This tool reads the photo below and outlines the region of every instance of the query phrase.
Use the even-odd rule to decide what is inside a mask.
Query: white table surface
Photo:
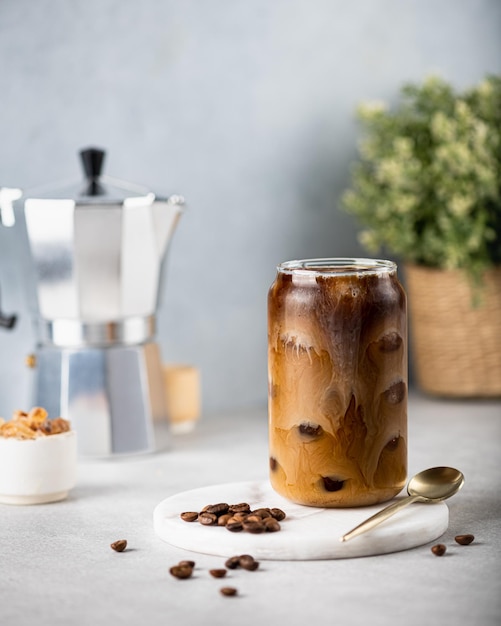
[[[235,570],[222,580],[211,578],[207,569],[224,566],[222,558],[188,552],[170,546],[155,535],[152,523],[153,509],[167,496],[204,485],[266,478],[268,465],[266,409],[202,418],[192,434],[169,436],[165,424],[157,425],[158,453],[134,458],[79,462],[78,484],[65,502],[27,507],[0,505],[0,625],[23,625],[180,625],[235,624],[249,626],[266,623],[277,624],[354,625],[459,626],[463,625],[500,626],[501,614],[501,401],[440,401],[413,394],[409,404],[409,475],[429,466],[452,465],[465,472],[465,487],[449,502],[450,527],[440,540],[448,547],[445,557],[434,557],[428,545],[384,556],[324,561],[262,561],[258,571]],[[196,561],[197,567],[192,579],[179,581],[169,574],[169,567],[186,557]],[[455,534],[472,533],[476,539],[469,547],[455,544]],[[110,543],[122,538],[128,539],[128,549],[121,554],[110,550]],[[238,588],[237,597],[222,597],[218,588],[226,585]]]

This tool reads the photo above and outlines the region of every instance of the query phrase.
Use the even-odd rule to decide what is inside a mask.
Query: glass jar
[[[290,261],[278,266],[276,279],[268,293],[268,352],[270,479],[275,492],[294,502],[317,507],[347,507],[368,505],[392,499],[404,487],[407,473],[407,318],[405,293],[398,279],[396,263],[386,260],[333,258]]]

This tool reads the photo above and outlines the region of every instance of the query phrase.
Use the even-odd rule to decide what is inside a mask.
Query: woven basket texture
[[[480,302],[476,307],[473,303],[472,289],[464,272],[433,269],[411,265],[405,265],[405,274],[408,299],[410,330],[417,382],[423,391],[433,395],[448,397],[501,397],[501,266],[485,272],[484,288],[480,293]]]

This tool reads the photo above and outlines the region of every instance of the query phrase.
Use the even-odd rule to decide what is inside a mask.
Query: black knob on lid
[[[105,151],[97,148],[88,148],[80,151],[80,154],[84,170],[88,183],[85,194],[93,196],[103,194],[103,190],[98,181],[100,176],[105,156]]]

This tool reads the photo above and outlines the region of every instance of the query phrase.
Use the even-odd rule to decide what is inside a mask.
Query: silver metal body
[[[155,317],[158,305],[159,287],[165,253],[183,206],[183,199],[176,195],[162,201],[151,192],[105,177],[90,182],[100,188],[97,194],[87,192],[89,180],[75,188],[49,189],[27,194],[14,202],[16,216],[24,220],[31,254],[34,283],[32,306],[38,336],[34,403],[48,409],[50,417],[62,416],[70,420],[78,433],[79,453],[88,456],[103,456],[144,452],[154,449],[152,418],[166,416],[160,352],[155,340]]]
[[[144,344],[127,347],[119,345],[106,347],[71,349],[39,345],[37,356],[37,371],[35,393],[37,404],[46,408],[50,415],[67,415],[77,431],[79,450],[83,455],[104,457],[117,454],[130,454],[152,451],[154,447],[152,419],[163,416],[165,411],[160,356],[157,344],[152,341]]]

